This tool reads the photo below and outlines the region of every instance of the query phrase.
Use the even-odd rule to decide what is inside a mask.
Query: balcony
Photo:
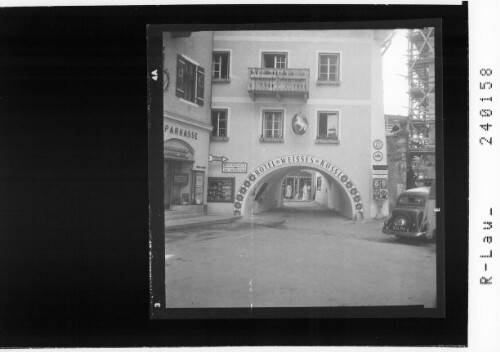
[[[258,95],[265,96],[273,96],[280,101],[283,96],[295,96],[302,97],[306,102],[309,96],[309,69],[285,69],[263,68],[249,68],[249,77],[250,81],[248,87],[249,94],[254,102]]]

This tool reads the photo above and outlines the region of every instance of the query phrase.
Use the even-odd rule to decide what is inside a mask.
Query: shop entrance
[[[194,156],[194,152],[191,146],[185,142],[177,139],[168,139],[164,145],[164,206],[166,210],[171,208],[176,205],[203,204],[204,180],[204,172],[193,171]]]

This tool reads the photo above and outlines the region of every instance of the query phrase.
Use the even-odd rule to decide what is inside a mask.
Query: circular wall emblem
[[[373,153],[373,159],[376,161],[381,161],[383,158],[383,153],[379,151],[375,151],[377,152]]]
[[[303,113],[298,113],[293,116],[292,121],[292,128],[295,134],[300,135],[302,135],[306,133],[308,129],[308,121],[306,115],[302,114]]]
[[[373,141],[373,147],[378,150],[382,148],[384,144],[383,143],[381,140],[377,139]]]

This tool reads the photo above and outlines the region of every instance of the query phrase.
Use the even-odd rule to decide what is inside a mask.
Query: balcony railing
[[[250,81],[248,87],[249,94],[254,101],[257,95],[269,95],[274,96],[279,100],[284,96],[300,96],[307,100],[309,96],[309,69],[285,69],[263,68],[249,68],[249,77]]]

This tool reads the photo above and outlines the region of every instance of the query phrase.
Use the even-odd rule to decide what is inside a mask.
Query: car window
[[[423,206],[425,202],[425,200],[423,197],[413,196],[401,196],[398,201],[398,205],[404,205],[413,206],[417,205],[418,206]]]

